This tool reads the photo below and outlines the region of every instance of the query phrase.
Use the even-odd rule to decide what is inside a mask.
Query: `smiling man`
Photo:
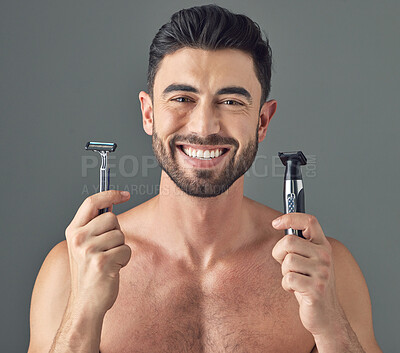
[[[207,50],[183,48],[165,57],[159,68],[154,85],[154,105],[150,96],[143,92],[140,95],[145,121],[145,129],[148,134],[153,136],[153,150],[163,170],[178,187],[190,196],[205,197],[218,196],[224,192],[249,169],[254,160],[257,150],[258,140],[263,138],[259,131],[266,131],[266,127],[275,110],[276,101],[268,102],[262,109],[263,122],[261,127],[257,118],[260,108],[261,92],[256,75],[248,76],[249,69],[254,71],[252,59],[248,54],[233,49]],[[153,118],[159,116],[163,119]]]
[[[32,296],[30,352],[93,352],[112,353],[135,352],[245,352],[298,353],[381,352],[374,337],[368,289],[359,267],[344,245],[325,236],[316,218],[306,214],[287,215],[243,197],[244,174],[254,161],[258,144],[265,138],[268,125],[276,110],[276,101],[267,99],[270,90],[271,54],[267,39],[263,40],[258,26],[246,16],[234,14],[215,5],[210,5],[179,11],[157,34],[151,45],[148,78],[149,93],[139,93],[145,132],[152,136],[154,152],[162,168],[159,195],[119,216],[110,212],[98,216],[98,210],[129,200],[125,192],[109,191],[91,196],[84,201],[66,231],[66,240],[55,247],[47,257],[39,273]],[[306,239],[284,234],[284,228],[302,229]]]

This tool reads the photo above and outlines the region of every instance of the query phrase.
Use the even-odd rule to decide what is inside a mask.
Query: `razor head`
[[[296,152],[279,152],[278,155],[282,162],[285,166],[287,165],[287,161],[289,160],[293,162],[297,162],[301,164],[299,165],[305,165],[307,164],[307,160],[305,156],[302,151],[298,151]]]
[[[99,152],[113,152],[116,150],[117,146],[117,144],[116,143],[100,142],[93,142],[91,141],[86,143],[85,149],[88,150]]]

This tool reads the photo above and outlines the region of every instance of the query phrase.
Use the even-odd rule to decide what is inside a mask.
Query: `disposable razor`
[[[284,213],[291,213],[296,212],[305,213],[305,200],[303,184],[301,172],[301,165],[306,165],[307,159],[301,151],[295,152],[279,152],[278,155],[284,165],[286,166],[284,180],[284,190],[283,194],[284,208]],[[304,238],[301,230],[300,230],[290,228],[285,230],[285,235],[292,234]]]
[[[85,149],[88,150],[99,152],[101,157],[100,178],[100,192],[104,191],[109,190],[110,182],[110,170],[108,167],[108,153],[115,151],[117,147],[117,143],[95,142],[87,142]],[[108,208],[104,208],[99,210],[99,214],[103,213],[108,212]]]

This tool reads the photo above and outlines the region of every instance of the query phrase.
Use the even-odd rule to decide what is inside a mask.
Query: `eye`
[[[243,105],[243,104],[237,101],[233,100],[226,100],[222,102],[223,104],[228,105]]]
[[[191,102],[192,100],[190,98],[184,97],[179,97],[175,98],[171,99],[171,100],[176,102],[183,103]]]

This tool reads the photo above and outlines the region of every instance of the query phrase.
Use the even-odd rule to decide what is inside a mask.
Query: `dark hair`
[[[209,50],[226,49],[238,49],[250,54],[253,59],[255,72],[262,88],[261,105],[265,102],[270,92],[271,70],[272,58],[268,38],[263,39],[259,25],[245,15],[235,14],[224,8],[214,5],[206,5],[182,10],[173,14],[170,21],[161,27],[154,38],[150,47],[150,51],[147,82],[150,95],[153,99],[153,89],[155,77],[161,61],[165,56],[185,47]]]

